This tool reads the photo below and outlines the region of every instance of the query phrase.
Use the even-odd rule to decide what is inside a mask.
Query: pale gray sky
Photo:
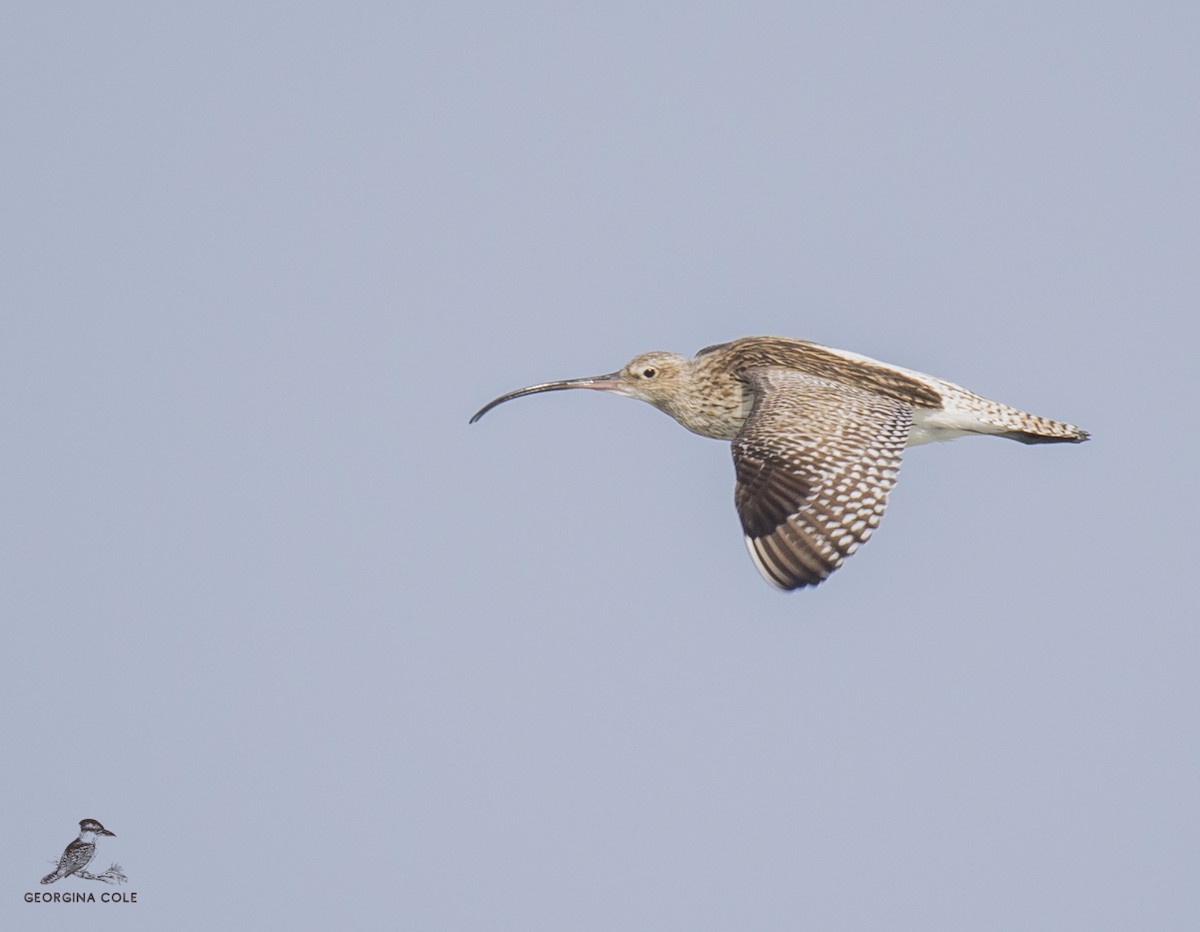
[[[427,930],[1188,930],[1200,922],[1194,466],[1200,208],[1196,6],[1184,3],[669,4],[7,4],[0,16],[3,110],[0,414],[6,444],[0,524],[5,835],[0,927],[26,929],[372,928]],[[681,351],[761,332],[812,339],[939,375],[994,398],[1090,429],[1083,447],[1031,447],[982,438],[910,450],[880,533],[822,588],[783,596],[761,581],[740,542],[728,445],[693,436],[648,407],[584,392],[520,399],[468,428],[469,415],[500,392],[543,380],[602,373],[651,348]],[[24,892],[104,890],[82,880],[37,884],[85,817],[107,825],[98,860],[123,865],[138,905],[25,904]]]

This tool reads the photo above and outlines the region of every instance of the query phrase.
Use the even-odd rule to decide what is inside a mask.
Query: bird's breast
[[[679,399],[679,403],[667,412],[687,429],[703,436],[720,440],[731,440],[738,434],[750,413],[754,401],[753,391],[736,383],[728,386],[725,391],[704,393],[692,392]]]

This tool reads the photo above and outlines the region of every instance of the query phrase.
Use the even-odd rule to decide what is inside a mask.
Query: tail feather
[[[1031,414],[1001,403],[984,400],[982,419],[1000,429],[995,432],[1000,436],[1028,444],[1053,443],[1078,443],[1086,441],[1089,437],[1088,432],[1074,425]]]
[[[943,410],[952,417],[959,416],[969,421],[974,419],[977,426],[972,427],[967,424],[955,424],[963,429],[998,435],[1027,444],[1068,442],[1079,443],[1089,439],[1089,433],[1075,425],[1042,417],[978,395],[952,383],[937,380],[938,388],[942,395]]]
[[[1053,434],[1036,433],[1027,431],[1007,431],[999,435],[1026,444],[1059,443],[1081,443],[1086,441],[1091,437],[1088,432],[1063,423],[1062,428],[1067,428],[1070,432],[1065,431]]]

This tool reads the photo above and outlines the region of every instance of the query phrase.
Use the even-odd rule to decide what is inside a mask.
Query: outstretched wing
[[[912,409],[902,401],[792,369],[756,368],[741,373],[756,396],[751,413],[732,443],[736,474],[735,500],[750,553],[764,579],[781,588],[792,589],[820,583],[870,536],[884,512],[888,493],[894,485],[911,426]]]

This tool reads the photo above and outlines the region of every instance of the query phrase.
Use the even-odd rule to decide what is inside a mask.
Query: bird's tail
[[[60,875],[56,869],[41,879],[41,884],[50,884],[61,878]]]
[[[963,425],[966,429],[1001,436],[1027,444],[1050,443],[1080,443],[1089,439],[1088,432],[1072,424],[1041,417],[978,395],[952,383],[936,380],[943,399],[943,410],[952,415],[961,414],[976,421],[977,426],[973,428]]]
[[[1004,431],[1001,436],[1028,444],[1053,443],[1082,443],[1090,438],[1089,432],[1068,423],[1055,421],[1026,414],[1026,419],[1033,424],[1018,429]]]

